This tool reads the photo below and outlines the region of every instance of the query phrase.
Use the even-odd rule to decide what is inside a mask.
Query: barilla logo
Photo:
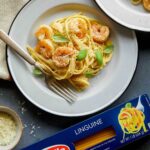
[[[41,150],[70,150],[70,148],[66,145],[55,145],[48,147],[44,149]]]

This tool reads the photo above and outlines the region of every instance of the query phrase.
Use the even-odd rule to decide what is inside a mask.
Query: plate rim
[[[146,28],[133,25],[127,23],[122,21],[122,20],[116,17],[114,17],[116,16],[112,14],[108,11],[110,10],[107,10],[103,4],[98,1],[100,0],[94,0],[98,7],[111,19],[117,23],[123,26],[124,27],[128,28],[129,29],[140,31],[146,32],[150,32],[150,28],[148,29]]]
[[[133,73],[129,80],[115,97],[108,103],[102,106],[101,107],[87,112],[74,114],[63,113],[47,109],[48,108],[44,108],[44,107],[39,105],[39,104],[32,100],[32,98],[26,94],[20,86],[16,79],[15,78],[12,74],[10,64],[8,57],[8,46],[6,46],[6,50],[7,64],[8,68],[13,80],[20,92],[24,95],[26,99],[32,103],[34,105],[44,111],[48,113],[49,113],[60,116],[65,117],[75,117],[88,116],[96,113],[100,111],[101,111],[109,106],[117,100],[118,100],[119,97],[126,91],[130,84],[135,74],[137,67],[138,60],[139,58],[138,45],[137,38],[135,32],[136,31],[131,31],[132,34],[134,39],[135,45],[135,49],[136,47],[137,53],[136,62],[134,68]],[[29,0],[28,2],[24,4],[20,10],[18,12],[14,18],[11,24],[9,29],[8,34],[10,34],[12,28],[15,21],[23,9],[28,5],[33,2],[33,0]]]

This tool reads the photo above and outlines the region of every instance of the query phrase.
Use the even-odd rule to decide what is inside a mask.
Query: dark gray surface
[[[20,92],[16,86],[15,83],[7,81],[0,81],[0,105],[7,106],[15,110],[20,116],[23,122],[28,127],[24,128],[24,130],[23,135],[20,142],[14,150],[18,150],[29,145],[47,137],[53,135],[59,131],[68,127],[78,122],[90,117],[70,118],[61,117],[46,113],[36,107],[27,100]],[[127,100],[138,96],[138,95],[146,93],[150,95],[150,34],[146,33],[137,32],[138,41],[139,45],[139,57],[136,71],[134,76],[128,88],[120,98],[112,105],[109,108],[121,103],[122,102]],[[123,149],[124,150],[132,148],[132,149],[141,150],[150,150],[150,137],[147,137],[143,139],[132,144],[131,144]],[[33,133],[31,132],[34,131]]]

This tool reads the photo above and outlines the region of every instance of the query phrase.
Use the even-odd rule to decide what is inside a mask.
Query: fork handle
[[[14,50],[16,52],[22,57],[29,63],[32,65],[35,65],[36,63],[36,62],[28,53],[23,50],[19,44],[18,44],[9,36],[2,30],[0,28],[0,39],[3,41],[13,49],[11,50]]]

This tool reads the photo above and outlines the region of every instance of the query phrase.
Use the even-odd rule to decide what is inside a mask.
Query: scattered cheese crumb
[[[33,122],[29,124],[29,123],[26,122],[24,125],[24,128],[28,128],[30,130],[29,133],[31,135],[35,137],[36,137],[36,133],[35,135],[37,129],[38,129],[42,128],[38,125],[36,123],[36,126]],[[21,110],[21,114],[24,115],[27,110],[25,106],[27,104],[25,103],[27,102],[23,101],[18,100],[18,105],[21,107],[19,109]],[[42,113],[38,111],[37,114],[38,116],[42,115]]]
[[[27,108],[26,110],[23,106],[21,109],[21,113],[24,114],[27,110]]]
[[[24,124],[24,128],[27,128],[27,124]]]
[[[30,134],[31,136],[34,132],[32,129],[30,132]]]

